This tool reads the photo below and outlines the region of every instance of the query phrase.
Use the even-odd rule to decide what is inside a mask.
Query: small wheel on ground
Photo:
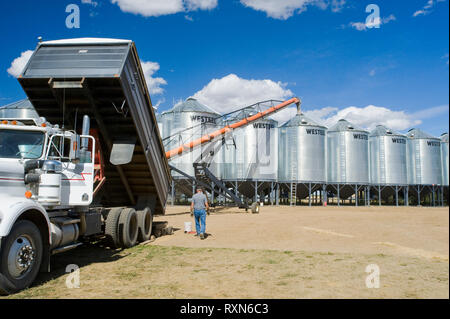
[[[151,236],[153,224],[153,214],[150,209],[150,208],[147,207],[144,209],[136,212],[138,221],[138,225],[139,229],[138,234],[138,240],[139,242],[143,242],[149,240]]]
[[[43,242],[40,231],[36,225],[30,221],[26,220],[19,220],[13,227],[8,236],[2,239],[2,245],[0,255],[0,295],[6,295],[18,292],[30,286],[37,276],[39,271],[43,255]]]
[[[260,204],[256,202],[251,205],[251,210],[252,214],[259,214],[260,208]]]
[[[137,242],[139,228],[138,225],[138,220],[136,212],[133,208],[125,208],[120,215],[119,222],[119,235],[120,243],[122,248],[129,248],[134,246]]]
[[[113,208],[108,214],[106,219],[105,226],[105,234],[108,240],[110,245],[114,248],[118,248],[122,245],[120,245],[119,231],[119,227],[118,225],[120,216],[122,212],[123,208]]]

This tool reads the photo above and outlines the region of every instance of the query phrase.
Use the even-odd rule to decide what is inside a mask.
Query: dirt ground
[[[194,219],[190,217],[188,207],[176,206],[168,207],[166,215],[154,219],[168,221],[170,225],[180,229],[172,236],[162,237],[157,240],[158,245],[172,246],[283,250],[321,252],[333,252],[400,255],[441,259],[445,261],[449,261],[449,208],[385,207],[291,207],[284,206],[276,207],[267,206],[262,207],[259,216],[237,209],[229,209],[211,214],[207,219],[206,232],[212,235],[202,242],[195,237],[184,234],[184,222],[191,221],[193,230],[195,230]]]
[[[265,206],[257,216],[235,209],[212,213],[207,219],[207,231],[210,235],[203,241],[192,235],[184,233],[184,222],[193,221],[186,207],[169,207],[166,216],[154,218],[158,221],[166,221],[177,229],[172,236],[164,236],[151,243],[126,250],[111,250],[97,244],[54,256],[52,273],[40,275],[34,286],[9,298],[449,298],[449,208],[341,207],[275,207]],[[70,289],[66,287],[67,276],[65,269],[68,264],[77,264],[80,268],[80,288]],[[368,289],[366,285],[366,266],[375,264],[380,269],[380,289]]]

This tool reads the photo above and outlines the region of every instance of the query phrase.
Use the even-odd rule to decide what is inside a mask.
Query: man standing
[[[191,213],[193,210],[196,226],[196,231],[201,240],[205,239],[205,231],[206,211],[209,207],[206,195],[203,192],[201,188],[197,188],[197,193],[192,197],[191,208]]]

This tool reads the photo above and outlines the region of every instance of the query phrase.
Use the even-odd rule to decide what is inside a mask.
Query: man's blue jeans
[[[203,234],[205,234],[205,230],[206,224],[205,226],[206,216],[206,210],[194,210],[194,214],[196,226],[196,231],[198,235]]]

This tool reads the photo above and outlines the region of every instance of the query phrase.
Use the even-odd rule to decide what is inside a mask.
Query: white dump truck
[[[154,112],[134,42],[127,40],[87,38],[40,42],[18,80],[38,115],[31,116],[22,112],[0,112],[0,294],[10,294],[26,288],[33,282],[40,271],[50,271],[50,257],[54,254],[70,250],[94,239],[106,238],[112,246],[126,248],[151,238],[153,214],[164,214],[170,181],[170,174]]]

